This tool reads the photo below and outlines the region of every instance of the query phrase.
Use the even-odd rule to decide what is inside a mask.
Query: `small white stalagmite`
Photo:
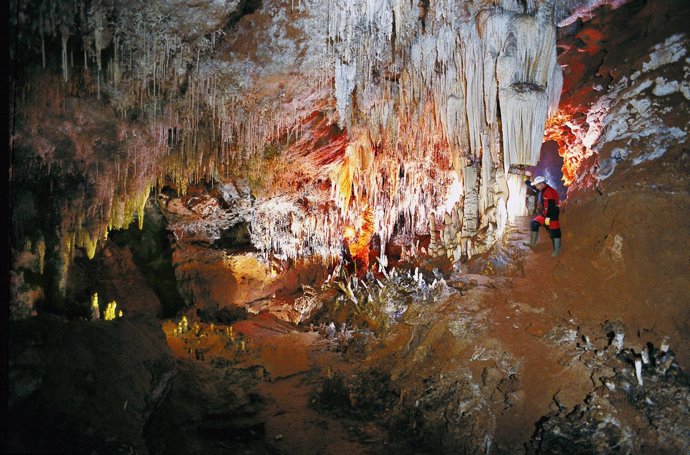
[[[643,386],[642,369],[642,359],[640,358],[635,358],[635,375],[639,386]]]
[[[624,338],[625,336],[623,332],[616,332],[612,344],[616,349],[616,353],[620,352],[623,348],[624,342]]]
[[[92,320],[95,320],[100,319],[100,311],[98,299],[98,294],[94,293],[92,296],[91,310],[91,314]]]
[[[669,345],[669,337],[664,337],[661,343],[660,347],[660,351],[663,353],[669,352],[668,351],[670,346]]]
[[[645,346],[641,351],[641,358],[644,365],[648,365],[650,362],[650,358],[648,348]]]

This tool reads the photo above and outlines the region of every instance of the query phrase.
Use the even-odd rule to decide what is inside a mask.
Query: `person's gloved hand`
[[[550,218],[546,217],[548,218],[545,218],[545,225],[548,226],[550,225]]]

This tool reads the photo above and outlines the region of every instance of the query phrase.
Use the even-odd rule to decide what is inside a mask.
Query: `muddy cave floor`
[[[375,334],[349,326],[330,334],[322,317],[318,325],[297,326],[263,313],[230,324],[189,320],[189,329],[178,332],[179,318],[147,323],[164,331],[172,359],[157,367],[160,373],[141,404],[122,395],[124,410],[142,408],[138,413],[146,448],[126,439],[139,430],[121,431],[97,453],[148,451],[149,453],[678,453],[687,449],[690,440],[689,379],[683,371],[690,355],[683,326],[672,315],[662,320],[652,307],[644,306],[632,314],[624,302],[617,306],[609,298],[605,308],[587,295],[589,271],[578,277],[566,241],[560,258],[552,258],[550,242],[543,233],[534,251],[522,245],[527,240],[524,230],[511,229],[500,246],[444,276],[447,285],[440,296],[408,307],[392,326]],[[115,391],[127,375],[108,372],[91,380]],[[651,359],[643,365],[641,387],[635,375],[634,357],[646,348]],[[24,413],[17,412],[13,420],[30,420],[36,386],[22,394],[29,397]],[[109,421],[99,414],[117,412],[101,407],[92,410],[103,425],[118,425],[118,416]],[[17,348],[16,364],[27,366],[26,349]],[[85,434],[99,434],[98,425],[87,426]],[[666,354],[663,339],[669,336],[671,349]],[[64,372],[63,381],[81,383]],[[19,439],[11,447],[30,447]],[[126,351],[132,342],[116,341]],[[104,368],[116,369],[117,359]],[[161,362],[146,358],[140,364]]]

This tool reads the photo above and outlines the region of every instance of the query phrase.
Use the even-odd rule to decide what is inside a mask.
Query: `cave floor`
[[[452,269],[445,275],[438,298],[413,303],[390,327],[374,331],[349,326],[328,332],[329,318],[321,316],[309,327],[286,322],[265,311],[231,323],[210,323],[191,316],[185,328],[179,318],[164,320],[133,312],[117,321],[70,321],[43,317],[18,323],[13,330],[11,392],[12,434],[17,438],[13,447],[45,451],[54,446],[53,432],[72,450],[75,443],[105,453],[245,453],[249,454],[430,453],[562,453],[563,447],[583,447],[583,453],[676,453],[689,443],[690,381],[681,368],[688,364],[687,313],[681,286],[650,304],[655,291],[640,292],[640,273],[602,274],[616,254],[602,260],[601,249],[588,248],[595,234],[575,238],[565,235],[562,256],[552,259],[550,241],[543,234],[533,251],[521,243],[528,239],[524,229],[510,228],[496,248]],[[643,386],[638,384],[634,362],[645,349],[652,361],[642,367]],[[38,414],[42,423],[56,427],[28,444]],[[434,264],[422,262],[398,267],[402,274],[417,267],[427,273]],[[114,432],[101,451],[97,434]],[[672,349],[666,354],[660,350],[666,336]]]
[[[338,352],[339,342],[315,331],[306,331],[266,314],[259,315],[230,325],[195,324],[190,331],[180,334],[174,333],[174,325],[170,321],[164,325],[168,343],[178,360],[180,367],[189,373],[173,387],[174,400],[166,400],[164,413],[182,414],[189,408],[185,401],[193,402],[192,407],[209,407],[203,401],[215,402],[214,406],[222,406],[223,397],[214,395],[220,389],[233,389],[233,402],[238,403],[237,394],[248,397],[240,407],[229,405],[239,417],[206,439],[190,441],[197,438],[192,435],[180,442],[186,447],[192,446],[205,453],[226,453],[230,449],[239,453],[374,453],[378,445],[386,443],[384,430],[373,421],[367,423],[353,418],[326,411],[321,402],[324,382],[336,375],[350,373],[355,368]],[[157,433],[151,437],[154,452],[160,450],[174,450],[167,439],[172,435]],[[204,419],[213,420],[216,414],[197,410],[194,418],[181,417],[197,427],[196,436],[200,427],[205,427]],[[220,387],[211,387],[210,393],[188,393],[187,389],[209,388],[209,381],[221,383]],[[201,377],[206,384],[202,387],[198,383]],[[165,431],[159,426],[157,431]]]
[[[450,435],[466,432],[460,447],[486,446],[498,453],[523,453],[532,450],[540,422],[549,414],[553,419],[585,404],[595,392],[613,401],[601,384],[615,372],[635,382],[633,364],[613,366],[612,330],[625,331],[626,345],[638,351],[648,342],[657,347],[662,340],[664,326],[645,326],[645,313],[625,314],[625,306],[610,305],[605,315],[587,295],[587,291],[563,285],[581,280],[586,283],[590,270],[578,275],[569,266],[567,243],[561,258],[550,258],[550,243],[544,236],[532,252],[521,244],[527,239],[525,233],[513,228],[494,256],[481,258],[448,276],[449,294],[439,302],[414,304],[391,328],[374,336],[327,335],[324,325],[309,329],[278,320],[265,312],[228,326],[196,323],[186,334],[175,334],[173,321],[163,323],[168,342],[183,368],[199,378],[175,385],[181,389],[166,404],[165,413],[184,414],[186,399],[196,402],[208,400],[221,407],[223,400],[213,392],[226,386],[245,398],[227,406],[243,417],[206,434],[198,428],[217,426],[212,413],[196,410],[186,419],[209,437],[199,441],[191,432],[180,445],[219,454],[231,448],[246,453],[422,453],[455,450],[445,440]],[[433,412],[442,412],[449,399],[462,407],[481,412],[484,417],[470,422],[465,415],[445,418],[441,428],[429,426]],[[649,425],[636,410],[619,400],[615,415],[635,434],[647,434]],[[225,384],[199,394],[184,391],[202,377]],[[157,453],[166,432],[149,439],[149,447]],[[681,344],[675,355],[681,362],[688,357]],[[423,401],[440,409],[415,411]],[[429,389],[446,390],[443,399]],[[458,387],[472,393],[447,392]],[[553,279],[568,270],[565,280]]]

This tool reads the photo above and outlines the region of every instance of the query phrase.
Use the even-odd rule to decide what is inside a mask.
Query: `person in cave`
[[[561,232],[559,219],[559,197],[558,192],[549,185],[545,177],[541,176],[537,176],[534,180],[533,185],[539,191],[538,206],[538,215],[532,220],[530,225],[531,233],[530,243],[525,243],[526,246],[533,247],[537,244],[539,227],[543,226],[549,231],[553,246],[553,251],[552,256],[556,257],[560,254],[561,242]]]

